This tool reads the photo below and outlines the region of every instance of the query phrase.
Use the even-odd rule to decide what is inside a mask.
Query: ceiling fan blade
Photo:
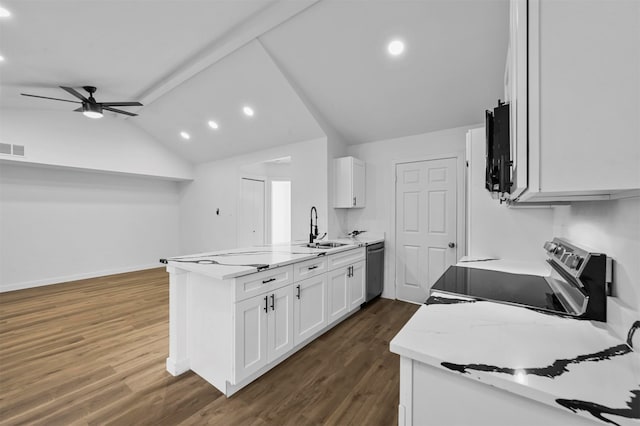
[[[69,93],[74,96],[80,99],[85,102],[89,102],[89,100],[84,96],[71,87],[59,86],[61,88]]]
[[[57,98],[48,97],[21,93],[21,95],[31,97],[47,99],[52,100],[62,101],[76,103],[81,103],[81,102],[63,99]]]
[[[139,102],[102,102],[98,103],[100,104],[104,107],[121,106],[142,106],[144,105]]]
[[[107,110],[113,112],[122,114],[130,116],[136,116],[139,114],[130,113],[130,112],[108,107],[103,106],[103,110]]]
[[[83,108],[81,107],[79,108],[78,108],[72,111],[77,112],[83,112]]]

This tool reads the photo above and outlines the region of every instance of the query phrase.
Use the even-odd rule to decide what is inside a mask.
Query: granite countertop
[[[551,405],[603,423],[620,425],[637,424],[640,417],[640,355],[612,333],[606,324],[563,317],[526,308],[435,292],[390,343],[391,351],[429,365]]]

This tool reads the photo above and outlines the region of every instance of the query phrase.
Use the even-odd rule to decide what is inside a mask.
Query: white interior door
[[[396,168],[396,294],[398,299],[420,303],[427,300],[429,289],[448,266],[456,262],[457,256],[456,239],[457,211],[456,190],[457,178],[455,157],[418,162],[398,164]]]
[[[242,178],[241,183],[240,199],[238,217],[238,247],[248,247],[257,245],[261,245],[265,243],[265,182],[261,180]]]

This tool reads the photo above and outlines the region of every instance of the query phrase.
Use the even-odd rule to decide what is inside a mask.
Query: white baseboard
[[[36,287],[63,283],[71,281],[75,281],[84,279],[100,277],[110,275],[158,268],[163,266],[161,264],[157,263],[150,264],[111,269],[93,272],[50,278],[7,284],[0,284],[0,293]]]

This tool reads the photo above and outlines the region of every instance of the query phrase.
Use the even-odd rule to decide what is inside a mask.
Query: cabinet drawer
[[[366,251],[365,247],[358,248],[330,255],[328,258],[328,269],[331,270],[349,265],[365,259]]]
[[[276,289],[293,282],[293,266],[289,266],[281,267],[236,278],[235,283],[235,302],[240,301],[259,294]]]
[[[294,281],[296,282],[322,274],[327,271],[327,261],[326,257],[322,256],[317,258],[311,259],[303,262],[297,263],[293,265],[294,271]]]

